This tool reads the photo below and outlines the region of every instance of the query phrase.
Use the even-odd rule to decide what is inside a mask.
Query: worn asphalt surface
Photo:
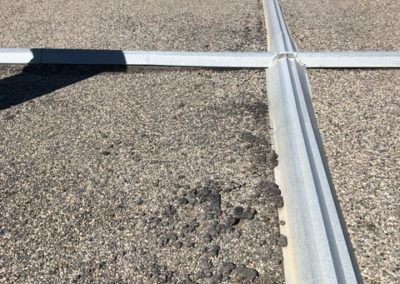
[[[313,0],[281,0],[282,6],[287,24],[292,35],[297,45],[300,50],[400,50],[400,23],[399,19],[400,11],[400,6],[398,1],[388,0],[337,0],[333,1]]]
[[[283,282],[281,246],[286,242],[280,235],[277,208],[283,205],[278,188],[274,185],[273,168],[276,162],[268,140],[269,130],[264,71],[161,70],[141,71],[109,70],[103,73],[93,69],[64,67],[30,68],[21,73],[21,67],[2,66],[0,88],[5,108],[0,113],[0,205],[1,243],[0,282],[35,283],[73,281],[86,282],[161,283],[241,283],[252,280],[264,283],[279,283]],[[6,98],[20,93],[28,94],[48,91],[54,88],[50,93],[14,105]]]
[[[264,71],[229,70],[141,69],[59,66],[36,67],[1,66],[0,74],[0,283],[57,283],[61,282],[96,283],[112,282],[125,283],[283,283],[281,246],[285,245],[287,239],[280,235],[277,208],[283,206],[279,189],[274,185],[273,172],[276,160],[269,144],[268,108]],[[267,47],[261,2],[236,0],[230,1],[139,1],[75,1],[24,1],[1,2],[0,17],[2,24],[0,47],[35,47],[158,50],[263,50]]]
[[[252,280],[263,283],[283,283],[281,247],[286,239],[280,235],[276,209],[283,205],[278,190],[273,183],[274,158],[269,143],[269,130],[264,75],[262,71],[234,71],[186,70],[65,67],[50,66],[46,68],[1,66],[0,74],[0,282],[114,282],[241,283]],[[400,278],[399,201],[399,126],[399,71],[313,71],[309,72],[314,97],[313,101],[337,193],[365,283],[395,283]],[[0,47],[32,47],[194,51],[265,50],[267,46],[261,1],[192,1],[136,1],[118,0],[111,5],[103,1],[34,1],[20,0],[0,4]],[[281,0],[285,18],[299,50],[400,50],[399,5],[394,1],[350,0],[328,1],[304,0]]]
[[[1,0],[0,9],[0,21],[2,25],[2,31],[0,35],[0,47],[49,48],[82,48],[105,49],[156,50],[216,51],[233,50],[267,50],[264,19],[261,1],[257,0],[216,0],[166,0],[162,1],[152,0],[133,1],[129,0],[115,0],[111,2],[99,0],[90,0],[86,1],[74,0],[65,1],[57,0],[34,1],[30,0],[8,1]]]
[[[321,70],[313,70],[309,72],[313,95],[313,103],[323,140],[336,190],[359,265],[365,283],[397,283],[400,278],[400,194],[399,190],[400,186],[400,74],[400,70],[349,70],[345,71]]]

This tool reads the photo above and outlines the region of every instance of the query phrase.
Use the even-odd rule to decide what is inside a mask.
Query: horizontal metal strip
[[[350,51],[342,51],[340,52],[300,52],[296,53],[297,60],[308,68],[400,68],[400,51]]]
[[[162,51],[133,51],[111,50],[60,49],[32,49],[10,48],[4,48],[0,50],[0,64],[71,64],[94,65],[114,65],[167,66],[206,67],[237,68],[268,68],[277,54],[269,52],[184,52]]]
[[[373,51],[357,52],[353,51],[331,52],[284,52],[280,53],[270,52],[185,52],[163,51],[134,51],[112,50],[68,49],[36,49],[14,48],[0,48],[0,64],[71,64],[94,65],[119,65],[162,66],[207,67],[234,68],[267,68],[271,66],[272,62],[275,58],[290,57],[295,57],[300,63],[308,68],[400,68],[400,52]]]

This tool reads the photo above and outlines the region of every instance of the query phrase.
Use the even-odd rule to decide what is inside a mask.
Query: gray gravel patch
[[[300,50],[400,50],[400,23],[399,19],[400,11],[400,6],[398,1],[386,0],[377,1],[371,0],[341,0],[331,1],[309,0],[281,0],[286,22],[293,37],[297,45]]]
[[[10,47],[83,48],[106,49],[159,50],[215,51],[232,50],[263,50],[267,49],[265,26],[261,0],[221,0],[217,1],[209,0],[198,1],[194,0],[170,0],[164,1],[150,0],[140,1],[118,0],[108,1],[90,0],[82,1],[78,0],[62,1],[45,0],[41,1],[22,0],[18,1],[2,1],[0,8],[0,21],[2,25],[2,31],[0,35],[0,47]]]
[[[313,102],[320,130],[322,134],[331,172],[341,206],[355,252],[365,283],[397,283],[400,278],[400,225],[399,221],[400,213],[400,154],[399,150],[400,140],[400,87],[398,83],[400,78],[400,71],[389,70],[381,71],[361,70],[341,71],[313,70],[309,72],[314,97]]]
[[[261,283],[283,283],[282,259],[277,209],[282,203],[279,189],[274,185],[273,174],[274,157],[269,142],[268,113],[264,71],[231,71],[189,70],[115,72],[73,67],[30,67],[21,73],[21,67],[3,66],[0,75],[1,101],[11,100],[7,96],[22,93],[29,97],[30,89],[36,96],[18,100],[13,104],[4,103],[0,115],[0,245],[0,282],[39,283],[47,282],[200,283],[243,283],[249,281]],[[14,76],[23,76],[15,79],[18,84],[6,83]]]

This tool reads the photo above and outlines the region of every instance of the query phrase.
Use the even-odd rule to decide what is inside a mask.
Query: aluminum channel
[[[400,51],[394,51],[342,51],[340,52],[300,52],[296,53],[296,56],[299,61],[308,68],[400,68]]]
[[[242,68],[266,68],[270,67],[275,57],[295,56],[298,61],[307,68],[400,68],[400,52],[388,52],[384,51],[368,52],[354,52],[350,51],[338,52],[226,52],[184,52],[162,51],[136,51],[102,50],[68,49],[39,49],[17,48],[0,48],[0,64],[72,64],[95,65],[114,65],[167,66],[201,67]],[[293,47],[293,43],[289,40],[289,44]]]
[[[297,51],[297,47],[291,38],[286,23],[285,23],[279,2],[274,0],[263,0],[264,13],[266,21],[268,34],[267,33],[268,41],[267,39],[269,52],[286,53],[291,53]]]
[[[288,237],[288,246],[283,249],[285,278],[288,283],[357,283],[357,277],[338,213],[333,192],[333,188],[324,156],[321,142],[316,124],[311,102],[310,90],[306,70],[299,65],[293,53],[296,49],[287,30],[278,1],[274,0],[263,0],[267,19],[268,30],[274,33],[269,39],[269,50],[282,53],[267,71],[267,83],[269,95],[269,107],[272,130],[273,146],[279,158],[279,164],[275,171],[276,181],[281,188],[285,206],[280,211],[280,217],[286,224],[282,228],[282,233]]]
[[[114,65],[167,66],[202,67],[241,68],[268,68],[277,54],[269,52],[184,52],[162,51],[131,51],[109,50],[62,49],[32,49],[10,48],[4,48],[0,50],[0,64],[74,64],[97,65]]]

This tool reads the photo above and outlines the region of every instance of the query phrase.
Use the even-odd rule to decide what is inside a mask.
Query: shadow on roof
[[[84,80],[104,72],[126,72],[125,58],[123,52],[115,50],[109,51],[97,51],[69,50],[73,64],[80,63],[79,58],[85,58],[86,63],[92,59],[86,56],[92,56],[95,63],[98,58],[103,56],[103,61],[111,60],[115,65],[72,65],[72,64],[64,65],[36,64],[40,55],[41,49],[32,49],[33,57],[30,63],[23,68],[22,72],[12,76],[0,79],[0,110],[2,110],[51,93],[67,86]]]

